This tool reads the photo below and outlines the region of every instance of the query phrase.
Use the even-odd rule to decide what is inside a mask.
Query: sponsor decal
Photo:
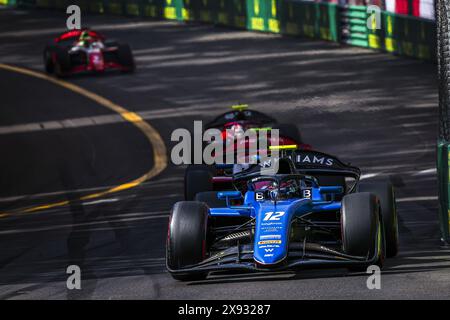
[[[262,221],[261,226],[269,226],[278,225],[282,225],[282,223],[280,222],[263,222]]]
[[[270,168],[272,166],[272,162],[269,158],[269,160],[266,160],[259,163],[259,165],[263,168]]]
[[[267,240],[263,241],[259,241],[258,244],[259,245],[274,244],[280,244],[283,242],[280,240]]]
[[[255,201],[263,201],[265,200],[264,195],[264,193],[262,192],[255,192]]]
[[[295,159],[296,163],[307,164],[318,164],[328,166],[333,166],[334,164],[334,159],[325,157],[325,156],[320,157],[311,155],[304,155],[298,154]]]
[[[280,248],[280,245],[262,245],[258,247],[259,249],[274,248]]]
[[[260,240],[267,239],[281,239],[281,235],[261,235],[260,238]]]
[[[277,233],[278,231],[283,229],[283,227],[279,226],[281,227],[262,227],[261,230],[262,232],[267,233],[271,232],[273,233]]]
[[[266,212],[263,220],[266,221],[279,221],[285,214],[285,212],[281,212],[282,211],[278,212]]]

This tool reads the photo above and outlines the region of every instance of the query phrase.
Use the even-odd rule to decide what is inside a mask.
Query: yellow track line
[[[80,200],[89,200],[99,198],[117,192],[133,188],[154,177],[161,173],[167,166],[167,161],[166,147],[161,137],[156,129],[155,129],[137,114],[126,109],[99,95],[82,88],[69,82],[54,78],[43,73],[34,71],[27,69],[0,63],[0,68],[5,70],[22,74],[47,81],[69,90],[85,97],[121,115],[124,120],[130,122],[140,130],[146,137],[152,146],[153,150],[154,165],[150,170],[140,177],[134,180],[100,192],[81,197]],[[68,205],[70,201],[62,201],[16,210],[12,213],[0,213],[0,218],[9,216],[13,214],[27,213],[31,213],[42,210]]]

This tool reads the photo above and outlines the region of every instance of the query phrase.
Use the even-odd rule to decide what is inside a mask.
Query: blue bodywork
[[[167,268],[171,274],[185,275],[189,273],[202,275],[206,272],[237,271],[268,272],[316,267],[363,268],[381,262],[383,252],[382,248],[383,240],[381,220],[377,222],[375,233],[374,246],[364,255],[351,255],[346,251],[344,239],[345,224],[342,203],[348,195],[356,192],[361,173],[358,168],[341,162],[337,158],[320,152],[309,150],[285,151],[277,160],[279,165],[276,175],[263,175],[261,168],[267,164],[264,162],[237,169],[228,165],[216,165],[216,169],[223,170],[215,173],[217,177],[227,177],[232,183],[224,186],[225,191],[201,191],[205,200],[196,200],[204,203],[202,214],[208,214],[206,234],[203,244],[207,243],[207,251],[201,261],[175,268],[167,264]],[[211,195],[226,201],[211,201]]]
[[[253,257],[258,264],[265,265],[274,265],[284,260],[288,256],[289,239],[289,235],[291,228],[291,224],[294,218],[301,217],[314,212],[332,212],[341,209],[341,202],[334,200],[334,195],[343,193],[342,187],[324,187],[314,186],[311,188],[311,198],[296,198],[276,201],[267,199],[261,201],[255,200],[255,191],[246,191],[244,198],[243,205],[239,206],[234,206],[230,205],[230,199],[235,199],[242,196],[239,191],[218,192],[218,199],[226,199],[227,207],[209,209],[210,216],[215,216],[234,217],[239,216],[255,218],[255,229]],[[327,200],[326,195],[331,196],[331,200]]]

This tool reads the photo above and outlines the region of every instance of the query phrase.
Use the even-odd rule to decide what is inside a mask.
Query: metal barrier
[[[439,135],[437,149],[437,162],[438,176],[439,198],[439,214],[442,238],[446,244],[450,244],[450,163],[450,96],[450,80],[449,76],[450,66],[450,4],[445,0],[437,0],[436,6],[437,28],[437,46],[439,89]]]
[[[340,8],[340,20],[341,42],[346,44],[377,49],[396,54],[427,60],[436,60],[436,41],[435,22],[408,16],[397,15],[389,12],[381,12],[380,17],[380,28],[377,29],[375,19],[371,19],[371,15],[367,11],[367,7],[363,6],[346,6]]]
[[[11,5],[15,2],[20,5],[35,6],[39,8],[57,8],[62,9],[71,4],[79,4],[82,9],[92,13],[105,13],[121,15],[138,16],[183,21],[196,21],[240,28],[256,31],[277,33],[315,38],[381,50],[395,54],[403,55],[428,60],[435,60],[436,54],[435,45],[436,39],[435,22],[408,16],[403,16],[381,11],[379,24],[381,28],[376,28],[375,22],[370,28],[370,17],[365,6],[341,6],[331,3],[320,3],[298,0],[89,0],[70,1],[66,0],[8,0]]]

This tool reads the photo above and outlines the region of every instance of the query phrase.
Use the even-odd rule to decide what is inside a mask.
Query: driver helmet
[[[279,197],[284,198],[282,199],[287,199],[298,196],[300,193],[300,189],[301,189],[297,180],[295,179],[284,180],[280,185],[279,190]]]
[[[79,38],[79,42],[83,45],[85,46],[87,45],[93,41],[93,38],[90,36],[89,31],[86,30],[82,32]]]

